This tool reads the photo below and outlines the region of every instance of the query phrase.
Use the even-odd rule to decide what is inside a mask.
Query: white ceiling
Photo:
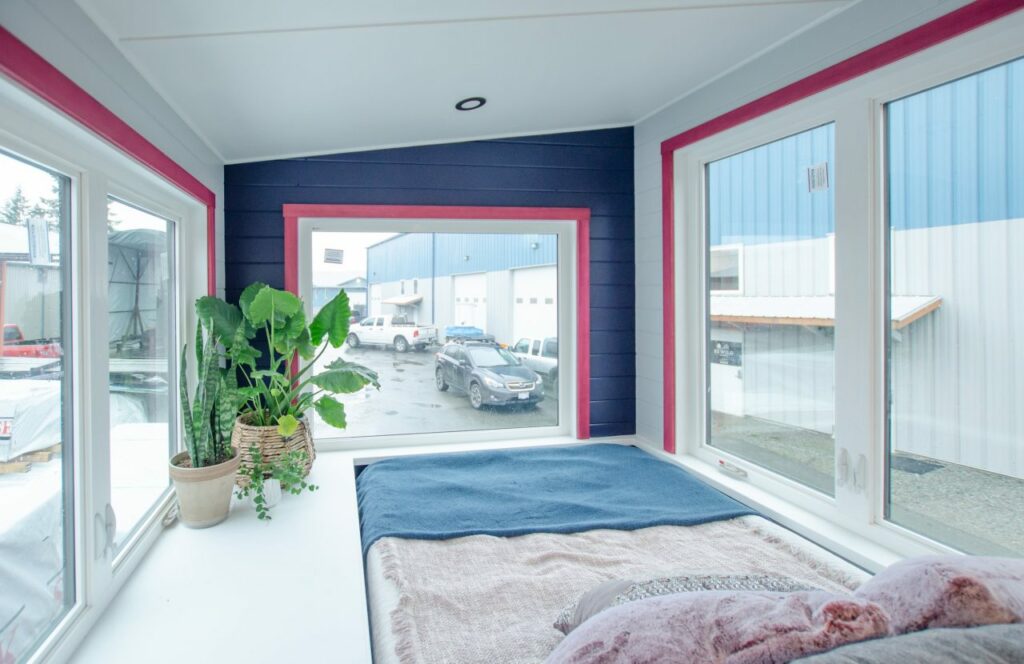
[[[852,0],[525,0],[458,0],[366,2],[313,0],[77,0],[80,5],[151,84],[227,163],[372,148],[631,124],[850,4]],[[455,101],[477,95],[488,98],[486,107],[472,112],[454,111]]]

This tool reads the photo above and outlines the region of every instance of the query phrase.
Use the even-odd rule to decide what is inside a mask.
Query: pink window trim
[[[711,136],[809,97],[951,39],[1024,8],[1024,0],[978,0],[860,53],[667,139],[661,143],[662,166],[663,310],[663,331],[665,342],[663,378],[663,448],[673,454],[676,449],[676,351],[675,346],[674,163],[675,151]]]
[[[207,281],[209,294],[216,294],[216,265],[215,194],[187,171],[9,31],[0,26],[0,73],[46,102],[56,109],[203,204],[207,209]]]
[[[498,207],[442,206],[357,205],[287,204],[283,205],[285,288],[298,295],[298,219],[303,218],[373,218],[396,219],[470,219],[513,221],[529,221],[534,220],[575,222],[577,231],[577,330],[576,343],[577,389],[576,419],[578,439],[590,439],[590,269],[589,234],[590,212],[589,208]]]

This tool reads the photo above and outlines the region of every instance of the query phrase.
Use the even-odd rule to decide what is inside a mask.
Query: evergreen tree
[[[19,185],[11,197],[7,201],[0,212],[0,222],[15,225],[27,225],[27,220],[30,214],[29,203]]]
[[[43,197],[31,208],[29,216],[38,216],[43,217],[51,228],[55,228],[59,226],[60,222],[60,192],[59,185],[55,183],[52,188],[50,197]]]

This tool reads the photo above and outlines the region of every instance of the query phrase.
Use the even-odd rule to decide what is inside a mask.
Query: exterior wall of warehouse
[[[441,336],[446,326],[470,324],[457,318],[455,307],[454,277],[465,274],[485,274],[486,291],[486,332],[502,343],[514,343],[513,303],[514,299],[513,270],[557,264],[557,237],[553,235],[521,234],[453,234],[410,233],[400,235],[370,247],[367,252],[368,285],[380,285],[382,301],[402,295],[420,294],[424,298],[415,305],[401,305],[381,303],[380,314],[408,313],[419,323],[438,326]],[[557,281],[551,285],[557,290]]]
[[[941,308],[895,333],[891,346],[892,407],[891,426],[894,449],[1024,478],[1024,418],[1019,413],[1024,397],[1024,354],[1013,338],[1024,323],[1024,287],[1018,273],[1024,253],[1024,59],[892,104],[888,123],[892,171],[903,175],[889,181],[893,295],[940,296]],[[827,158],[833,174],[831,157],[809,137],[804,145],[789,140],[723,161],[709,190],[710,208],[722,233],[712,234],[711,246],[743,243],[743,296],[830,296],[832,216],[811,199],[824,193],[808,194],[803,168]],[[834,361],[831,329],[816,327],[743,325],[743,408],[746,415],[831,434]],[[712,340],[734,338],[713,325]],[[802,193],[779,183],[796,182]]]

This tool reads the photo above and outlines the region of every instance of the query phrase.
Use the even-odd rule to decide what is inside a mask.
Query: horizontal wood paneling
[[[226,297],[235,301],[246,284],[259,280],[283,288],[283,232],[281,206],[287,203],[549,207],[585,207],[591,209],[591,432],[593,436],[627,435],[635,432],[634,238],[633,133],[631,128],[606,130],[341,154],[225,166],[225,233]]]

